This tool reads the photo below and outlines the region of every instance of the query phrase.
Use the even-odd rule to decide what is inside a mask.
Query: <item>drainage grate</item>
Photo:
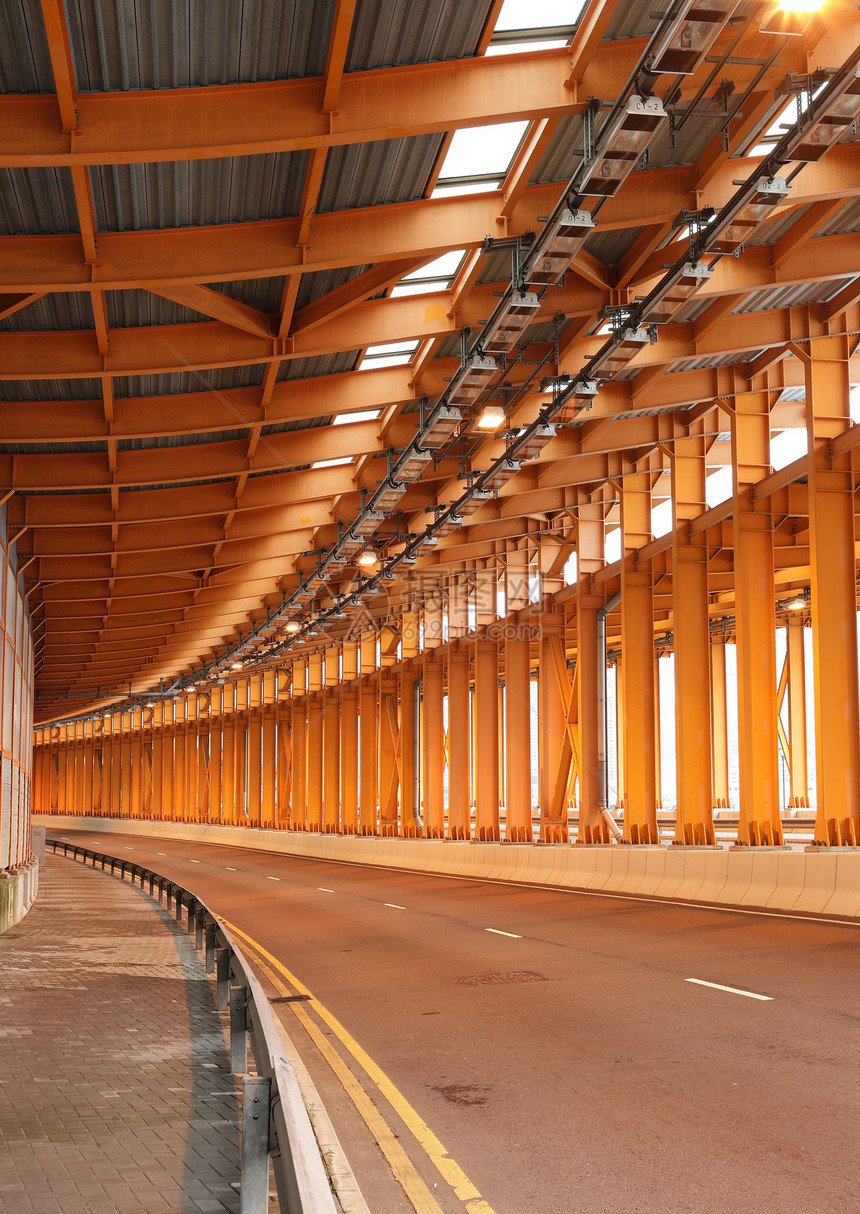
[[[514,971],[506,973],[494,973],[470,977],[458,978],[457,982],[462,985],[470,986],[536,982],[546,980],[542,975],[529,971]]]

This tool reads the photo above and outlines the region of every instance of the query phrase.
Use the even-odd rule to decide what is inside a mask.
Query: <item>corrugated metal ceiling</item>
[[[360,351],[355,350],[335,353],[319,357],[291,359],[284,361],[280,366],[277,378],[279,382],[347,372],[353,369]]]
[[[441,133],[399,139],[341,146],[329,150],[317,209],[321,212],[404,201],[422,197],[443,140]]]
[[[31,304],[0,320],[0,330],[21,332],[38,331],[63,331],[93,329],[94,321],[90,295],[85,292],[71,293],[52,293],[43,296]]]
[[[71,173],[69,169],[35,167],[29,168],[0,168],[0,234],[11,235],[70,233],[79,231]]]
[[[210,321],[210,317],[162,297],[143,290],[105,291],[105,300],[109,326],[115,328],[194,323]]]
[[[125,0],[97,4],[89,0],[68,0],[66,5],[78,88],[80,92],[192,87],[322,75],[336,0],[199,0],[167,0],[141,5]]]
[[[55,87],[39,0],[5,0],[0,7],[0,93],[52,93]]]
[[[238,387],[259,386],[262,382],[265,364],[257,364],[249,366],[216,368],[199,371],[194,370],[180,373],[123,377],[117,377],[114,381],[114,395],[118,398],[141,397],[224,390]]]
[[[116,231],[171,228],[296,217],[299,211],[309,152],[300,152],[152,164],[97,166],[89,169],[97,227],[102,231]]]
[[[814,303],[823,302],[835,296],[855,279],[855,274],[840,280],[797,285],[786,287],[766,288],[749,294],[733,310],[731,315],[746,314]]]
[[[347,71],[358,71],[388,66],[462,58],[473,56],[492,7],[492,0],[472,0],[471,4],[458,0],[434,0],[422,3],[404,3],[400,0],[366,0],[357,7],[346,60]]]
[[[330,293],[347,282],[357,277],[371,267],[364,265],[359,266],[337,268],[302,275],[298,289],[295,307],[297,311]]]
[[[36,379],[22,381],[0,380],[0,400],[11,402],[19,401],[48,402],[102,400],[100,380],[91,378],[62,380]]]

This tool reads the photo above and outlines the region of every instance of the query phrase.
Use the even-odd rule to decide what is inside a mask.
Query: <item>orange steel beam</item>
[[[394,284],[421,264],[421,260],[406,259],[396,262],[385,262],[368,270],[294,314],[290,335],[296,337],[335,318]]]
[[[450,292],[434,292],[426,296],[363,301],[326,318],[318,316],[313,328],[296,334],[286,351],[277,340],[214,322],[159,326],[155,329],[114,329],[110,335],[110,354],[81,346],[81,332],[19,332],[0,335],[1,377],[14,380],[112,375],[165,374],[186,370],[279,361],[285,357],[310,357],[402,339],[451,335],[459,321],[450,312]],[[738,297],[767,285],[780,286],[844,278],[853,240],[851,235],[820,238],[791,256],[775,281],[773,272],[764,265],[758,274],[755,268],[770,256],[750,258],[749,270],[736,271],[734,259],[723,259],[733,270],[700,291],[701,299]],[[727,317],[714,334],[712,323],[661,326],[659,341],[638,355],[634,365],[642,367],[681,358],[755,349],[790,340],[774,330],[774,316],[788,316],[788,309],[765,312],[770,325],[759,340],[743,315]],[[569,315],[590,315],[610,297],[571,284],[558,298],[547,297],[546,318],[551,308]],[[490,309],[490,288],[475,292],[461,319],[472,324]],[[562,363],[589,356],[603,344],[604,337],[579,338],[566,352]],[[853,303],[858,289],[852,285],[835,315]],[[735,334],[744,329],[748,340],[741,345]],[[716,317],[729,306],[721,302]]]
[[[212,289],[194,284],[175,284],[167,289],[155,283],[146,287],[150,292],[249,333],[268,339],[273,334],[273,321],[272,317]]]
[[[179,481],[192,482],[236,473],[241,470],[244,448],[240,440],[186,448],[174,448],[151,451],[126,451],[118,453],[116,483],[149,485]],[[306,432],[271,436],[247,469],[252,472],[275,471],[308,464],[320,458],[339,458],[383,450],[376,421],[328,429],[323,452],[318,445],[318,436],[308,437]],[[0,478],[17,489],[48,488],[91,488],[109,486],[112,480],[104,453],[83,453],[77,456],[59,455],[0,456]]]
[[[4,437],[8,442],[93,441],[113,435],[117,439],[201,433],[248,427],[264,422],[305,421],[339,412],[381,408],[415,399],[411,368],[407,366],[315,377],[276,384],[267,413],[259,407],[259,389],[250,388],[114,400],[112,427],[105,422],[103,401],[41,402],[35,411],[31,401],[3,402]],[[670,378],[660,377],[658,384],[661,405],[682,407],[718,396],[725,386],[718,382],[721,368],[674,373]],[[611,412],[623,412],[640,393],[641,375],[628,384],[623,382],[604,384],[593,410],[611,405]],[[430,392],[443,390],[443,376],[452,374],[457,364],[454,359],[437,360],[427,386]],[[802,386],[802,370],[793,359],[779,365],[780,387]]]
[[[0,106],[0,167],[26,167],[35,157],[42,166],[151,163],[299,151],[447,131],[454,128],[582,112],[590,95],[613,96],[623,87],[642,46],[640,39],[598,45],[590,59],[579,88],[568,88],[569,54],[566,48],[519,55],[437,62],[346,74],[340,80],[335,112],[327,112],[318,79],[300,79],[187,89],[81,95],[78,99],[80,134],[71,150],[55,124],[55,97],[5,95]]]
[[[102,528],[79,531],[75,528],[41,528],[34,536],[31,552],[39,558],[76,555],[85,556],[114,552],[118,555],[152,553],[198,545],[224,543],[223,529],[213,516],[190,520],[166,520],[155,530],[148,525],[118,524],[116,540],[112,538],[110,529]],[[241,512],[227,542],[236,545],[263,539],[308,526],[325,524],[331,520],[331,506],[328,500],[296,506]]]
[[[186,488],[152,489],[122,496],[122,521],[129,524],[146,523],[223,514],[232,500],[232,487],[228,484],[201,484],[196,487],[192,502]],[[332,468],[303,470],[250,481],[241,509],[248,511],[317,500],[342,495],[349,490],[352,474],[348,465]],[[27,525],[32,528],[102,526],[111,524],[114,516],[107,496],[67,495],[60,493],[49,497],[30,497],[26,499]]]
[[[334,15],[325,72],[325,85],[321,109],[324,113],[331,114],[337,109],[340,99],[344,68],[354,14],[356,0],[338,0]]]
[[[328,212],[314,219],[314,243],[303,250],[297,246],[300,220],[288,219],[207,227],[100,234],[98,283],[106,289],[132,289],[156,283],[217,281],[309,272],[328,268],[409,257],[432,257],[453,248],[477,248],[487,235],[520,231],[535,225],[538,215],[547,213],[558,199],[559,183],[527,187],[510,221],[499,221],[500,192],[461,197],[419,200],[350,210],[348,224],[340,212]],[[78,249],[79,236],[57,235],[3,237],[0,289],[15,293],[49,290],[86,290],[91,286],[91,275],[82,271]],[[600,229],[606,231],[673,220],[681,208],[697,205],[695,165],[643,170],[635,174],[600,211]],[[860,167],[849,144],[836,148],[815,165],[807,166],[793,185],[792,207],[827,198],[851,197],[860,187]],[[709,187],[708,201],[717,206],[732,196],[734,179],[755,169],[755,158],[727,161]]]

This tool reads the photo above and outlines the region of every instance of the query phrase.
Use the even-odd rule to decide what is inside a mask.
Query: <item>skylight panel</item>
[[[430,195],[432,199],[445,197],[472,195],[499,189],[501,181],[500,177],[489,181],[456,183],[448,185],[443,184],[434,188]]]
[[[448,252],[422,266],[404,277],[403,282],[408,282],[416,279],[453,277],[459,267],[464,255],[465,251],[461,249]]]
[[[443,290],[450,286],[450,279],[445,278],[441,279],[428,279],[423,281],[398,283],[392,288],[390,294],[392,298],[399,297],[414,296]]]
[[[587,0],[505,0],[495,27],[496,32],[508,30],[525,30],[573,26],[579,18]]]
[[[366,355],[359,364],[358,370],[375,370],[406,365],[411,361],[412,355],[411,351],[386,355]]]
[[[311,464],[311,469],[319,469],[345,465],[353,463],[353,457],[347,456],[317,461]]]
[[[552,49],[557,49],[568,45],[568,38],[560,38],[558,39],[492,43],[485,51],[485,57],[519,54]]]
[[[349,424],[361,421],[375,420],[379,418],[381,410],[375,409],[376,410],[356,411],[346,412],[336,415],[331,423],[335,426]]]
[[[382,355],[406,353],[412,353],[417,348],[418,342],[417,340],[406,340],[395,342],[378,344],[367,347],[365,357],[372,357],[376,355]]]
[[[456,178],[465,181],[481,176],[485,178],[497,174],[501,177],[506,172],[528,126],[527,120],[461,129],[455,132],[439,174],[439,185],[444,186],[446,179]]]

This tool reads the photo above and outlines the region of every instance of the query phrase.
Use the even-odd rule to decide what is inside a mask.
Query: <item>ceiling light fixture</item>
[[[479,429],[491,431],[497,429],[504,424],[506,419],[504,410],[501,406],[491,405],[486,405],[475,422],[475,427]]]

